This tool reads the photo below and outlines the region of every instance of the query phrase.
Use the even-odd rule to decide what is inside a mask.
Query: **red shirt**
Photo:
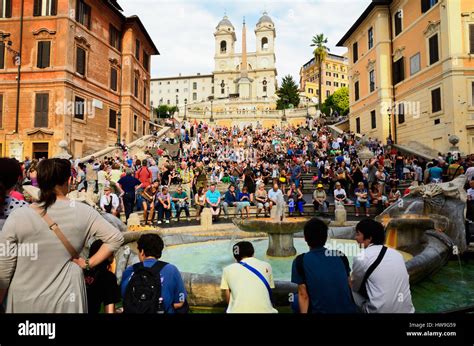
[[[135,175],[137,179],[141,182],[142,186],[140,187],[144,188],[148,187],[151,183],[152,174],[147,167],[142,166],[136,173]]]

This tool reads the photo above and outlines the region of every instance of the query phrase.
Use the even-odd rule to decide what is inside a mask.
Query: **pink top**
[[[15,198],[15,199],[24,201],[25,199],[23,195],[20,192],[13,190],[9,193],[10,197]]]

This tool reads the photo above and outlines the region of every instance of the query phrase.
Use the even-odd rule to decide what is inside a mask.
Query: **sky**
[[[226,13],[236,30],[237,39],[236,52],[241,52],[241,33],[243,17],[245,17],[247,28],[247,48],[248,52],[256,50],[254,30],[260,16],[265,10],[275,23],[276,33],[275,48],[278,77],[279,81],[290,73],[298,84],[300,67],[312,58],[311,38],[316,34],[323,33],[328,37],[328,45],[331,53],[342,54],[346,52],[346,48],[336,47],[337,42],[348,30],[372,0],[223,0],[119,0],[126,16],[138,15],[142,21],[161,54],[152,58],[152,78],[182,75],[209,74],[213,72],[215,43],[213,34],[217,25]]]

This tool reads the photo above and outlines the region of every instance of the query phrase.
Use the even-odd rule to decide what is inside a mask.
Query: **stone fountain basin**
[[[240,239],[252,237],[264,237],[266,228],[256,227],[253,219],[246,220],[238,220],[237,223],[242,223],[244,228],[248,232],[242,232],[231,228],[221,231],[192,233],[177,230],[163,231],[125,232],[124,237],[129,246],[123,246],[116,255],[119,272],[129,265],[138,261],[133,244],[142,233],[156,233],[162,236],[166,246],[226,239]],[[413,254],[413,258],[405,263],[410,276],[410,283],[415,284],[442,267],[448,260],[450,256],[452,243],[446,234],[432,230],[428,229],[420,232],[420,240],[416,251],[406,251]],[[220,277],[200,274],[183,272],[182,276],[189,296],[189,304],[197,306],[225,306],[225,298],[220,288]],[[277,305],[283,306],[288,304],[288,294],[297,292],[297,285],[287,281],[275,281],[274,297]],[[330,227],[328,233],[329,239],[355,239],[355,226],[346,227]],[[290,227],[284,230],[301,238],[302,225],[307,221],[302,218],[296,218],[301,222],[297,228]],[[257,219],[257,225],[261,225],[260,221],[264,221],[263,224],[275,226],[271,220]],[[393,225],[406,224],[411,222],[406,219],[402,221],[394,219]],[[426,220],[422,222],[427,228],[433,224]],[[123,251],[127,247],[130,255],[123,256]]]
[[[284,221],[280,222],[275,221],[271,218],[259,218],[237,219],[233,219],[233,223],[243,231],[248,232],[259,232],[275,234],[293,234],[299,232],[303,229],[305,224],[308,222],[309,218],[295,218],[285,218]]]

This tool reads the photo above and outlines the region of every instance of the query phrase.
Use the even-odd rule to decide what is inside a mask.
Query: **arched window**
[[[268,42],[268,38],[264,37],[263,37],[261,41],[261,49],[263,50],[267,50],[269,45]]]
[[[226,53],[227,51],[227,42],[225,41],[221,41],[220,46],[220,52],[222,53]]]

